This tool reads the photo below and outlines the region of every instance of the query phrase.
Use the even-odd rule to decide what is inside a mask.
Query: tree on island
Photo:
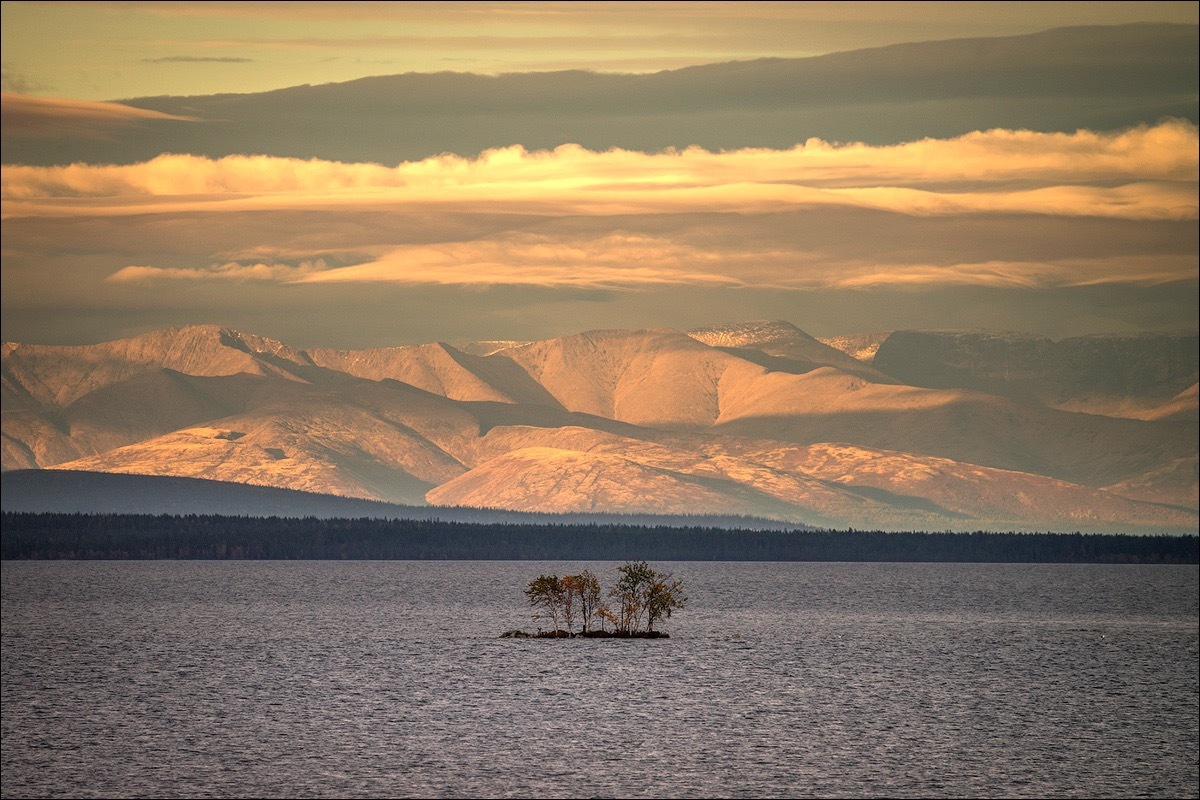
[[[646,597],[647,631],[653,631],[655,622],[664,618],[670,619],[674,610],[683,608],[687,602],[687,597],[683,590],[682,581],[674,578],[670,574],[656,573],[656,577],[649,587]]]
[[[592,620],[603,605],[601,588],[598,578],[589,570],[585,569],[577,575],[567,575],[561,581],[569,608],[577,605],[583,634],[589,633]],[[574,618],[573,612],[570,617],[564,618],[569,632]]]
[[[603,602],[599,579],[589,570],[563,577],[542,574],[529,583],[525,591],[529,605],[535,609],[534,620],[549,618],[554,624],[553,632],[543,632],[539,626],[538,636],[555,637],[614,635],[620,636],[655,637],[667,635],[653,629],[656,622],[672,616],[673,611],[683,608],[688,603],[681,581],[668,573],[655,570],[644,561],[626,563],[617,569],[621,576],[607,595],[616,603],[614,608]],[[592,621],[598,617],[601,621],[601,631],[592,630]],[[614,628],[611,634],[604,627],[604,622],[610,622]],[[574,628],[577,618],[581,624],[581,632],[576,634]],[[506,636],[520,635],[519,631],[510,631]]]
[[[609,594],[619,603],[616,617],[617,631],[622,632],[636,632],[642,630],[643,620],[646,632],[652,632],[656,622],[665,617],[670,618],[673,611],[683,607],[687,601],[681,581],[672,577],[670,573],[657,572],[644,561],[628,563],[618,569],[622,576]]]
[[[639,629],[639,620],[643,607],[643,589],[649,580],[648,573],[653,570],[644,562],[628,563],[617,570],[622,574],[617,583],[608,593],[616,605],[611,619],[618,633],[634,631]]]
[[[532,618],[536,621],[548,614],[554,625],[554,631],[558,632],[564,609],[567,600],[562,581],[555,575],[543,575],[531,581],[525,591],[530,606],[536,609],[541,609],[544,613],[535,613]],[[568,634],[571,627],[568,623]]]

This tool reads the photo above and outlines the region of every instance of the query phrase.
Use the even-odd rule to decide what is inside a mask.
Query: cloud
[[[107,278],[109,282],[130,283],[160,280],[207,280],[262,281],[285,283],[366,283],[377,282],[440,285],[486,286],[497,285],[597,289],[614,289],[674,285],[739,286],[740,280],[702,268],[717,266],[718,256],[662,238],[616,233],[596,239],[556,239],[545,235],[511,234],[487,240],[404,246],[388,250],[377,258],[356,265],[327,269],[324,261],[304,262],[296,266],[263,263],[245,264],[231,262],[200,269],[127,266]]]
[[[142,59],[142,63],[152,63],[156,64],[167,63],[253,63],[255,59],[240,57],[228,57],[194,56],[179,55],[177,56],[169,56],[154,58],[148,58]]]
[[[4,166],[0,171],[5,217],[315,208],[424,208],[437,210],[547,212],[593,215],[727,211],[743,213],[833,205],[876,209],[910,215],[1031,214],[1139,219],[1196,219],[1200,140],[1196,126],[1183,120],[1114,133],[1078,132],[1071,134],[994,130],[943,140],[928,139],[892,146],[838,145],[814,139],[786,150],[750,149],[714,153],[700,148],[653,153],[619,150],[593,152],[572,144],[534,153],[517,146],[492,150],[473,160],[449,155],[389,166],[246,155],[216,159],[170,154],[136,165]]]
[[[357,208],[19,219],[3,222],[4,324],[9,340],[62,342],[63,331],[88,331],[82,342],[138,331],[206,319],[278,337],[288,331],[311,343],[342,347],[474,338],[535,338],[591,328],[701,325],[724,320],[776,318],[789,319],[814,335],[911,327],[987,327],[1070,335],[1097,331],[1195,327],[1196,291],[1196,221],[1154,221],[1031,215],[909,216],[839,205],[751,214],[684,213],[629,216],[504,213],[468,214]],[[585,258],[591,272],[573,274]]]
[[[161,16],[206,17],[229,17],[318,21],[353,20],[420,22],[476,21],[492,25],[497,19],[518,20],[541,26],[556,20],[577,20],[579,24],[641,28],[651,25],[712,20],[722,27],[751,19],[777,25],[790,20],[806,23],[855,21],[870,23],[872,31],[885,23],[927,25],[942,22],[996,24],[1007,21],[1035,29],[1058,24],[1089,21],[1096,25],[1157,19],[1177,21],[1195,21],[1195,10],[1182,3],[1154,3],[1147,10],[1128,3],[1096,7],[1090,2],[1066,2],[1047,7],[1035,2],[1016,19],[1009,8],[988,6],[949,8],[936,0],[884,0],[864,9],[855,3],[796,3],[715,1],[680,5],[646,6],[642,3],[586,2],[529,3],[506,0],[472,0],[450,4],[437,0],[310,2],[289,6],[273,0],[141,0],[114,2],[63,3],[118,12],[142,12]]]
[[[1197,121],[1196,25],[1133,25],[1060,29],[1035,35],[915,43],[806,58],[771,58],[710,64],[640,75],[587,72],[581,69],[488,75],[439,71],[378,75],[332,84],[328,64],[290,65],[286,81],[310,84],[253,93],[226,73],[221,94],[141,97],[132,103],[165,113],[208,119],[206,125],[149,124],[110,140],[4,138],[3,161],[23,164],[138,163],[165,153],[194,153],[214,158],[251,154],[393,164],[450,152],[472,158],[489,149],[517,144],[535,152],[574,142],[596,153],[615,148],[645,152],[696,145],[714,152],[751,147],[785,150],[814,136],[828,142],[895,144],[931,136],[943,139],[998,127],[1042,131],[1111,130],[1174,116]],[[264,60],[255,73],[263,80],[277,59],[229,40],[199,43],[182,39],[156,44],[167,49],[136,54],[140,58],[185,53],[256,57]],[[583,56],[585,66],[602,54],[576,49],[539,52],[531,58],[560,61]],[[407,35],[443,35],[445,28],[406,30]],[[479,50],[467,49],[460,56],[481,57]],[[655,58],[672,52],[655,48]],[[592,24],[586,36],[600,35]]]
[[[213,264],[206,268],[165,268],[150,266],[127,266],[110,275],[105,281],[116,283],[136,283],[161,280],[206,281],[216,280],[242,282],[287,282],[296,280],[325,268],[323,262],[306,262],[296,265],[262,263],[242,264],[235,261],[221,264]]]
[[[588,241],[561,241],[525,236],[492,241],[400,248],[372,262],[325,271],[314,271],[290,281],[295,283],[376,282],[476,285],[528,285],[589,288],[645,288],[670,285],[742,287],[790,291],[967,286],[1026,289],[1091,286],[1114,283],[1150,286],[1195,278],[1195,258],[1186,256],[957,263],[858,261],[782,249],[754,249],[731,244],[718,250],[703,250],[667,239],[616,235]]]
[[[21,94],[37,91],[42,88],[29,79],[23,74],[11,69],[6,63],[0,71],[0,91]]]
[[[187,282],[193,291],[220,292],[369,292],[372,287],[495,287],[562,292],[699,289],[796,293],[894,291],[951,285],[1016,290],[1195,281],[1198,127],[1187,122],[1169,121],[1115,132],[1066,134],[999,130],[885,146],[810,141],[784,150],[593,151],[573,145],[533,153],[517,146],[492,150],[475,159],[446,155],[392,166],[255,156],[216,159],[172,154],[134,165],[6,166],[0,169],[8,290],[22,277],[32,294],[48,252],[60,263],[89,263],[104,286],[152,296]]]
[[[379,252],[347,266],[331,266],[328,259],[316,258],[293,263],[241,258],[200,268],[128,266],[107,277],[107,282],[128,284],[186,280],[318,285],[379,283],[460,286],[533,286],[563,289],[640,289],[678,286],[770,289],[785,291],[862,290],[923,288],[936,285],[1023,289],[1094,286],[1119,283],[1150,286],[1195,278],[1194,254],[1145,254],[1091,258],[1054,257],[1035,260],[946,261],[857,258],[831,250],[812,252],[775,244],[751,244],[734,239],[704,246],[682,240],[682,235],[650,235],[625,230],[598,236],[512,232],[477,239],[376,248]],[[268,248],[254,248],[262,255],[285,256]]]
[[[341,37],[317,36],[286,38],[225,38],[218,40],[194,42],[196,46],[217,47],[261,47],[350,51],[361,49],[387,50],[482,53],[489,51],[518,51],[524,53],[554,50],[565,52],[606,52],[626,50],[681,51],[692,54],[686,64],[704,63],[694,55],[697,50],[716,49],[737,44],[737,38],[726,34],[682,35],[666,38],[660,33],[631,34],[606,36],[582,32],[578,35],[564,36],[560,35],[502,36],[484,34],[444,36],[384,35]]]
[[[1001,288],[1035,289],[1053,287],[1080,287],[1119,283],[1152,286],[1195,278],[1196,261],[1194,256],[1141,256],[1135,257],[1118,257],[1095,259],[1069,259],[1021,262],[1000,260],[970,263],[876,263],[842,266],[839,275],[820,282],[820,288],[837,289],[894,288],[962,285]]]
[[[0,97],[0,115],[6,136],[34,138],[56,137],[106,138],[116,129],[147,121],[196,121],[193,117],[171,114],[115,103],[41,97],[5,92]]]

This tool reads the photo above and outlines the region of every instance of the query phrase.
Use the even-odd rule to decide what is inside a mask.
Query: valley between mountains
[[[189,326],[96,345],[3,344],[3,470],[44,469],[197,478],[399,503],[561,513],[751,515],[821,527],[897,530],[1032,530],[1193,534],[1197,526],[1197,333],[1102,335],[1057,341],[1033,335],[979,331],[897,331],[820,341],[787,322],[747,322],[693,330],[600,330],[536,342],[438,343],[362,350],[298,349],[268,338],[215,326]]]

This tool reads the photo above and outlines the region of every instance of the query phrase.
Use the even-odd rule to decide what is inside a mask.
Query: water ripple
[[[524,562],[3,563],[3,797],[55,797],[1196,797],[1198,793],[1198,584],[1196,568],[948,564],[670,564],[687,586],[692,603],[667,626],[673,638],[653,641],[498,639],[499,631],[530,626],[521,589],[536,574],[589,568],[605,577],[615,565]]]

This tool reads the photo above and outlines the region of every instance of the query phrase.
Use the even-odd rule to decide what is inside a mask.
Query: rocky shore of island
[[[523,630],[515,629],[503,632],[499,638],[515,638],[519,639],[540,638],[560,639],[579,638],[594,638],[649,639],[670,638],[670,634],[664,631],[610,631],[606,630],[569,632],[564,630],[540,631],[532,633]]]

